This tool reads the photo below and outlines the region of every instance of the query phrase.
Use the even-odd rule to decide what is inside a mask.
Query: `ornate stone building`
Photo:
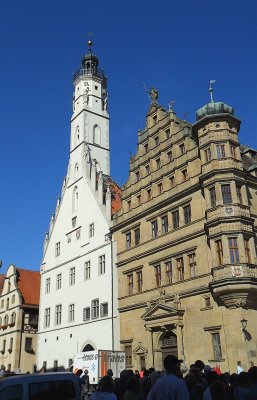
[[[5,275],[0,275],[0,286],[2,286],[0,301],[0,360],[1,370],[4,366],[5,370],[15,371],[19,370],[24,373],[28,371],[33,372],[35,368],[36,360],[38,323],[39,296],[40,288],[40,273],[15,267],[14,265],[10,265]]]
[[[131,157],[129,179],[122,189],[122,209],[117,213],[112,231],[117,242],[118,256],[119,306],[121,326],[121,347],[126,351],[127,367],[139,369],[144,365],[161,369],[163,357],[169,353],[176,354],[188,366],[197,359],[213,365],[219,361],[222,370],[236,371],[236,361],[241,360],[244,368],[248,368],[250,360],[257,362],[257,306],[256,302],[257,288],[256,231],[257,199],[257,151],[239,144],[238,136],[240,121],[234,114],[233,108],[221,102],[212,101],[197,111],[194,125],[177,117],[172,109],[167,111],[157,103],[157,95],[153,90],[151,106],[147,114],[145,130],[138,132],[138,147],[136,155]]]

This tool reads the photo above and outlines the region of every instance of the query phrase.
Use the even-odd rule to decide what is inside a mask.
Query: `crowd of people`
[[[213,368],[209,365],[205,365],[200,359],[191,365],[189,370],[185,371],[181,366],[182,361],[173,355],[167,355],[164,360],[164,367],[165,371],[157,371],[153,368],[144,368],[140,371],[124,370],[120,373],[120,377],[114,379],[112,370],[108,370],[106,376],[101,378],[95,392],[91,393],[88,375],[88,371],[77,370],[75,373],[78,377],[82,395],[82,400],[191,400],[257,400],[257,368],[251,361],[248,371],[244,371],[239,360],[237,364],[236,372],[231,374],[227,372],[223,373],[218,364]]]

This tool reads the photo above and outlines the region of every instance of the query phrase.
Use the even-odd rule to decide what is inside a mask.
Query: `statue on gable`
[[[148,93],[150,97],[151,104],[158,104],[157,99],[158,101],[158,92],[153,86],[148,92]]]

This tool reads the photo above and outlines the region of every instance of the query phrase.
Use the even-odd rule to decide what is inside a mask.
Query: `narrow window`
[[[135,245],[139,245],[140,243],[140,228],[136,228],[134,231],[135,241]]]
[[[229,238],[229,246],[230,260],[231,264],[234,264],[239,262],[239,252],[237,238]]]
[[[196,275],[196,266],[195,253],[193,253],[188,255],[188,262],[190,277],[195,277]]]
[[[129,274],[128,276],[127,274],[128,284],[128,294],[131,295],[133,294],[133,274]]]
[[[137,290],[138,292],[142,292],[143,279],[142,276],[142,270],[136,272],[137,284]]]
[[[163,186],[162,183],[160,183],[156,186],[158,186],[158,194],[161,194],[163,190]]]
[[[157,158],[156,161],[156,167],[158,170],[161,166],[160,158]]]
[[[179,147],[180,148],[180,152],[181,156],[183,154],[185,154],[185,146],[183,142]]]
[[[232,145],[230,145],[231,156],[236,159],[237,158],[236,153],[236,147]]]
[[[74,322],[75,314],[75,304],[70,304],[69,307],[69,314],[68,318],[69,322]]]
[[[169,216],[165,215],[161,218],[162,229],[162,233],[164,234],[168,233],[168,217]]]
[[[164,132],[166,132],[166,139],[169,139],[171,135],[170,129],[168,129]]]
[[[89,236],[90,238],[94,236],[94,223],[91,223],[89,226]]]
[[[183,181],[186,181],[188,178],[188,173],[187,169],[184,169],[183,171],[182,169],[182,173]]]
[[[211,303],[210,296],[206,296],[205,298],[204,296],[204,300],[205,304],[204,303],[205,307],[206,308],[210,308],[211,307]]]
[[[105,303],[101,303],[100,306],[100,317],[107,317],[108,315],[108,304],[106,301]]]
[[[89,280],[90,279],[91,271],[91,267],[90,263],[91,265],[90,261],[86,261],[88,262],[85,262],[85,266],[84,277],[85,280]]]
[[[13,348],[13,338],[10,338],[10,343],[9,347],[10,346],[9,348],[12,352]]]
[[[223,264],[223,250],[222,241],[220,240],[218,240],[215,242],[216,246],[216,251],[218,262],[219,265]]]
[[[91,306],[91,318],[94,319],[99,317],[99,299],[94,299],[93,301],[92,299]]]
[[[175,180],[174,176],[172,176],[169,178],[170,182],[170,186],[172,189],[175,185]]]
[[[151,224],[152,224],[152,238],[156,238],[158,234],[158,227],[157,220],[153,220]]]
[[[207,162],[211,161],[211,157],[212,159],[211,154],[211,150],[209,146],[205,151],[204,149],[205,158],[206,162]]]
[[[49,327],[50,325],[50,308],[46,308],[45,311],[45,325],[44,323],[45,328]]]
[[[213,349],[214,359],[218,359],[217,360],[222,358],[221,344],[220,339],[220,334],[218,333],[212,333],[212,337]]]
[[[246,254],[247,263],[251,263],[251,256],[250,251],[249,240],[250,239],[246,238],[244,240],[245,256]]]
[[[181,258],[176,259],[177,264],[178,276],[178,281],[180,281],[184,280],[184,266],[183,257],[179,257]]]
[[[155,146],[158,146],[159,144],[159,138],[157,135],[154,139],[155,143]]]
[[[126,249],[129,250],[131,249],[131,232],[127,232],[129,233],[126,233]]]
[[[105,274],[105,269],[106,271],[105,264],[105,255],[101,255],[100,257],[99,255],[99,275],[101,275]]]
[[[242,201],[242,197],[241,186],[237,185],[236,187],[237,197],[240,204],[244,203]]]
[[[32,338],[30,338],[26,337],[25,340],[25,351],[28,352],[32,352],[33,348],[32,347]]]
[[[131,200],[128,200],[128,202],[127,200],[128,210],[131,210]]]
[[[225,145],[223,144],[219,144],[221,145],[216,145],[217,154],[217,158],[220,159],[225,158]]]
[[[47,278],[46,281],[46,288],[45,293],[50,293],[50,278]]]
[[[215,207],[216,205],[216,191],[214,186],[213,188],[211,188],[209,189],[210,199],[211,207]]]
[[[184,207],[183,208],[184,216],[184,220],[185,224],[187,224],[191,222],[191,207],[192,206],[188,205]]]
[[[172,151],[170,151],[167,153],[168,161],[169,162],[171,162],[173,160]]]
[[[78,189],[76,186],[73,190],[72,205],[72,211],[74,212],[78,210]]]
[[[231,192],[230,184],[223,184],[225,185],[221,185],[222,196],[223,200],[223,204],[228,204],[232,203],[232,199]]]
[[[151,200],[152,198],[151,189],[148,189],[147,192],[147,196],[148,200]]]
[[[83,308],[83,322],[85,322],[89,320],[90,320],[90,307],[85,307],[87,308]]]
[[[126,368],[131,367],[132,365],[132,346],[130,345],[126,345],[125,347],[124,345],[125,355],[125,364]]]
[[[62,278],[62,274],[60,273],[61,274],[57,274],[56,283],[56,288],[57,290],[61,289]]]
[[[61,323],[62,309],[62,305],[56,305],[55,310],[55,323],[56,325],[60,325]]]
[[[56,257],[60,255],[60,242],[57,242],[55,246],[55,255]]]
[[[175,210],[177,211],[173,211],[172,214],[173,225],[173,229],[175,229],[179,227],[179,210]]]
[[[149,175],[150,173],[150,166],[148,165],[145,166],[146,175]]]
[[[136,171],[135,175],[136,181],[137,183],[140,179],[140,172],[138,171]]]
[[[141,204],[141,195],[138,195],[137,198],[137,203],[139,207]]]
[[[172,283],[172,263],[171,261],[167,261],[166,263],[165,261],[165,265],[166,273],[167,283],[170,284]]]
[[[75,284],[75,267],[71,267],[73,268],[70,268],[69,281],[70,286],[76,285]]]
[[[148,143],[144,144],[145,153],[149,152],[148,151]]]
[[[156,287],[162,286],[161,285],[161,265],[159,264],[154,266],[155,275]]]

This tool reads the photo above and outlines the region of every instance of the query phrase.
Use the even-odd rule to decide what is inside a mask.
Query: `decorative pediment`
[[[139,343],[133,351],[134,354],[144,354],[148,353],[148,349],[141,345],[143,344]]]
[[[159,319],[175,317],[182,317],[184,314],[185,310],[183,309],[168,305],[164,303],[158,303],[149,307],[148,307],[146,311],[141,317],[143,320],[148,321]]]

